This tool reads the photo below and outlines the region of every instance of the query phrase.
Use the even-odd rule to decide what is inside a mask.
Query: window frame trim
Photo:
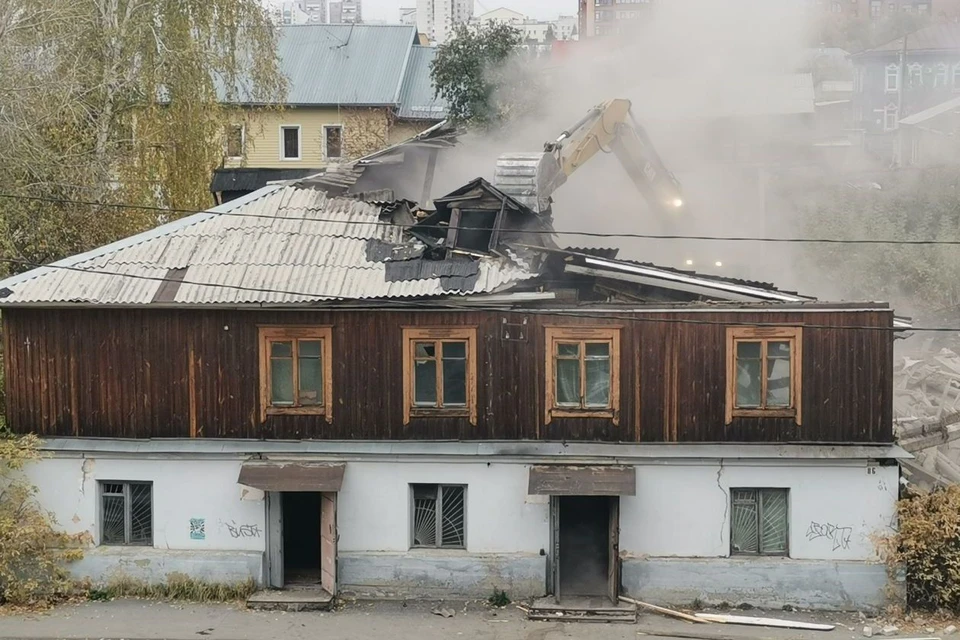
[[[258,325],[259,379],[260,423],[264,423],[269,415],[323,415],[328,423],[332,423],[333,417],[332,343],[332,325]],[[303,406],[273,406],[270,402],[271,375],[269,348],[270,341],[309,339],[321,340],[322,373],[323,377],[322,403],[317,405]],[[295,381],[298,358],[298,354],[294,351],[293,363]],[[300,390],[295,388],[293,393],[297,394]]]
[[[97,546],[120,547],[154,547],[155,537],[155,498],[153,490],[154,482],[150,480],[123,480],[97,479],[97,525],[98,529]],[[115,495],[104,493],[104,486],[109,484],[117,484],[123,486],[124,510],[124,542],[118,543],[104,542],[103,538],[104,526],[103,517],[104,519],[103,499],[105,495]],[[135,484],[150,486],[150,540],[146,542],[130,542],[132,527],[132,494],[130,486]]]
[[[345,128],[343,124],[324,124],[322,127],[322,134],[323,158],[325,161],[338,160],[343,160],[344,158]],[[327,139],[327,131],[333,128],[339,128],[341,137],[340,139],[341,153],[339,156],[331,157],[328,152]]]
[[[801,327],[786,327],[753,326],[749,327],[726,327],[726,407],[725,424],[730,425],[734,418],[793,418],[798,426],[802,425],[802,358],[803,344]],[[791,406],[772,408],[736,408],[736,343],[742,341],[776,341],[786,341],[790,343],[791,355],[790,369],[791,379]],[[766,352],[762,350],[762,372],[766,367]],[[765,384],[763,376],[761,382]]]
[[[614,425],[619,426],[621,401],[620,338],[622,326],[618,325],[588,326],[568,326],[546,326],[544,343],[545,367],[544,424],[550,424],[553,418],[604,418],[611,419]],[[555,346],[557,342],[604,342],[610,342],[610,408],[591,407],[582,409],[558,405],[556,397],[556,369]]]
[[[402,326],[403,404],[403,425],[409,425],[412,418],[440,418],[467,417],[471,425],[476,426],[478,422],[478,413],[477,388],[478,374],[477,326],[438,327]],[[413,368],[415,360],[414,346],[417,341],[466,341],[466,405],[453,407],[424,407],[415,405],[414,388],[414,373]],[[442,381],[442,370],[437,378]],[[437,362],[443,362],[441,356]],[[442,402],[442,398],[438,397],[438,402]]]
[[[420,550],[443,551],[466,551],[468,542],[468,483],[420,482],[408,482],[408,498],[409,536],[408,547],[410,551]],[[432,485],[437,487],[437,506],[436,510],[437,542],[434,546],[414,544],[416,523],[415,516],[416,503],[414,485]],[[442,526],[443,487],[451,487],[462,488],[463,492],[463,546],[442,546],[443,535]]]
[[[789,487],[778,487],[732,486],[727,488],[730,515],[729,540],[729,556],[740,558],[748,557],[759,558],[790,558],[791,547],[790,543],[791,529],[791,492]],[[785,550],[783,552],[765,553],[759,550],[762,539],[762,503],[759,493],[763,491],[781,491],[786,493],[786,524],[787,530]],[[751,491],[756,492],[758,537],[758,553],[735,551],[733,547],[733,497],[735,491]]]
[[[303,149],[302,126],[299,124],[279,124],[279,153],[280,161],[289,162],[302,161],[303,157]],[[298,152],[296,157],[287,157],[285,154],[285,146],[284,131],[288,129],[293,129],[297,130],[298,139]]]

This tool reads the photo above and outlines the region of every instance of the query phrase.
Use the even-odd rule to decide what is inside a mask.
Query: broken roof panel
[[[97,250],[22,274],[0,282],[10,293],[0,304],[148,305],[153,303],[162,284],[174,269],[180,282],[172,298],[168,290],[162,298],[169,304],[200,305],[266,304],[306,304],[326,301],[425,297],[490,293],[538,275],[531,267],[509,257],[491,256],[476,259],[476,276],[444,276],[442,272],[412,280],[388,280],[386,262],[367,260],[367,245],[371,239],[386,243],[411,243],[400,227],[381,220],[382,207],[353,199],[329,197],[325,192],[295,186],[271,185],[243,198]]]

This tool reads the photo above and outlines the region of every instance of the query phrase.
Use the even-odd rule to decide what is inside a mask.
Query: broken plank
[[[662,614],[695,623],[705,623],[710,621],[700,619],[682,612],[658,606],[622,596],[618,600],[654,611]]]
[[[795,629],[809,630],[828,631],[835,629],[835,625],[812,623],[771,618],[767,618],[721,614],[712,614],[696,613],[696,618],[712,622],[753,626],[762,626]]]

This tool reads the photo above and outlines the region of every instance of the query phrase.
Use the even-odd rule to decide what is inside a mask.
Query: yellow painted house
[[[408,25],[346,25],[313,24],[280,26],[279,53],[281,68],[288,80],[287,103],[280,108],[266,108],[262,105],[242,104],[247,116],[225,131],[223,163],[214,173],[210,189],[219,203],[258,189],[270,181],[305,177],[335,164],[356,159],[412,137],[444,119],[446,112],[445,102],[436,96],[430,78],[430,66],[436,49],[420,45],[416,28]]]

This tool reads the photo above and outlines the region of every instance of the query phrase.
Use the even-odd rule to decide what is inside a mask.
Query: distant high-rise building
[[[580,0],[579,9],[579,34],[581,38],[586,37],[608,35],[625,32],[629,26],[648,16],[654,4],[654,0]]]
[[[327,0],[300,0],[301,6],[303,10],[309,17],[308,21],[312,24],[321,24],[327,22]]]
[[[331,24],[359,24],[363,22],[361,0],[338,0],[329,4],[329,15]]]
[[[426,34],[430,41],[439,44],[449,39],[453,32],[455,25],[468,22],[473,16],[474,10],[474,0],[417,0],[416,17],[418,29],[421,33]]]

